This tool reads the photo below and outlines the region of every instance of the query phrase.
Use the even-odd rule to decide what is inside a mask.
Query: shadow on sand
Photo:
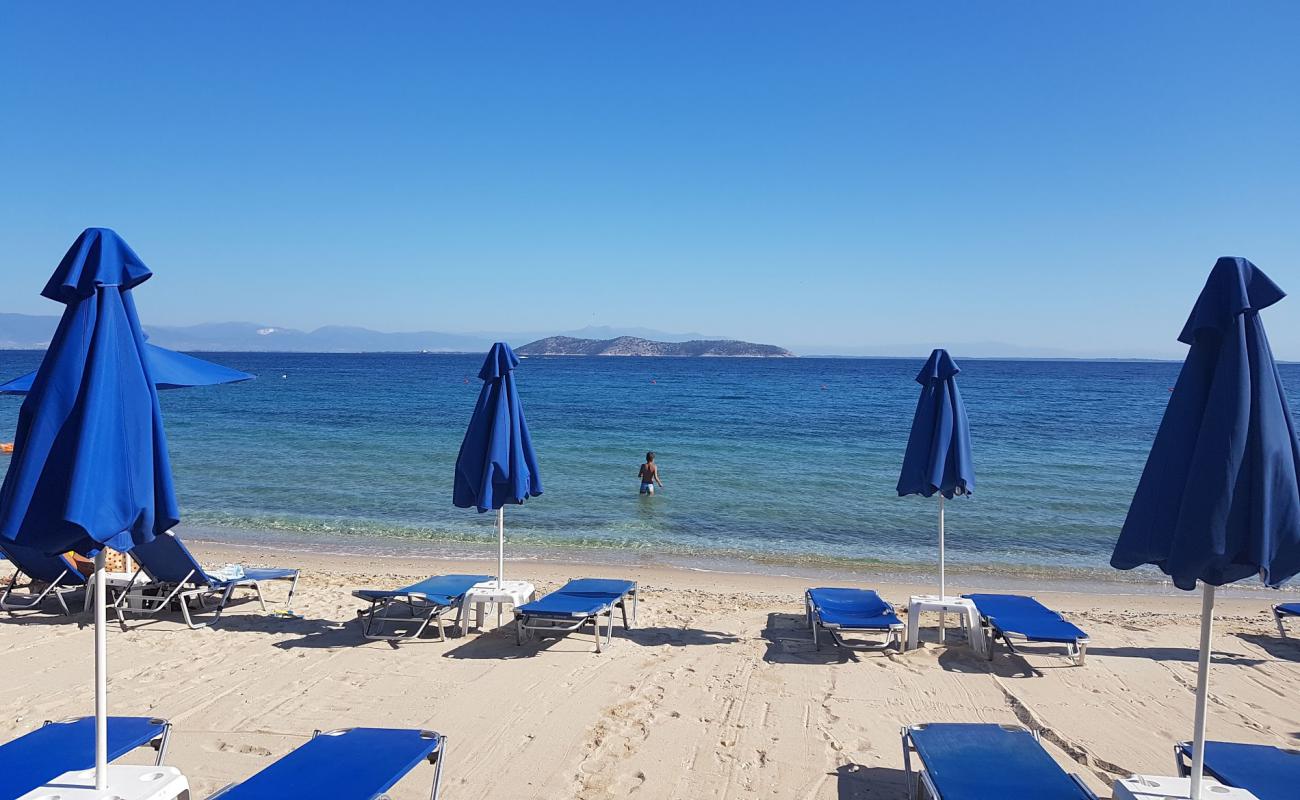
[[[803,614],[781,613],[769,613],[762,635],[767,644],[764,660],[769,663],[810,665],[829,664],[850,661],[859,661],[863,657],[882,656],[897,652],[893,647],[881,647],[864,650],[852,650],[837,646],[828,638],[822,638],[820,650],[814,646],[811,632]]]
[[[906,773],[900,769],[861,766],[856,764],[847,764],[837,768],[837,800],[906,800],[908,795]]]
[[[1194,648],[1160,647],[1144,647],[1128,646],[1126,647],[1089,647],[1088,652],[1089,657],[1096,656],[1133,658],[1174,662],[1196,662],[1198,658],[1198,650]],[[1217,651],[1212,653],[1211,660],[1213,664],[1248,666],[1256,666],[1266,661],[1240,653],[1228,653]]]
[[[589,628],[576,632],[560,632],[542,637],[535,633],[521,645],[516,644],[514,626],[508,625],[476,636],[447,652],[444,657],[468,659],[513,659],[529,657],[553,648],[564,641],[566,651],[595,652],[595,639]],[[660,646],[682,647],[727,645],[739,642],[739,638],[722,632],[670,627],[643,627],[626,630],[616,626],[613,642],[603,645],[606,652],[632,644],[651,647]]]
[[[1235,633],[1235,637],[1258,647],[1277,660],[1300,662],[1300,640],[1292,638],[1282,638],[1276,635],[1268,635],[1245,633]]]

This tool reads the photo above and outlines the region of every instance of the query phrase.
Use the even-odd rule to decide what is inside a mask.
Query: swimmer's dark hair
[[[650,451],[646,453],[646,459],[648,463],[654,461],[655,455],[654,451]]]

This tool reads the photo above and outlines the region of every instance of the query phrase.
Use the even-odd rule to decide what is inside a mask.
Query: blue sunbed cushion
[[[807,590],[807,595],[820,622],[825,626],[854,630],[873,630],[888,629],[902,624],[892,607],[881,598],[875,591],[855,588],[836,588],[820,587]]]
[[[1283,749],[1274,746],[1210,741],[1206,743],[1205,763],[1206,771],[1222,783],[1249,791],[1260,800],[1291,800],[1296,797],[1297,787],[1300,783],[1300,751]],[[1183,743],[1179,746],[1190,761],[1191,755],[1191,743]]]
[[[429,757],[440,746],[437,734],[417,730],[366,728],[354,728],[318,735],[248,779],[215,796],[221,800],[266,800],[270,798],[328,798],[332,800],[372,800],[388,790],[422,761]]]
[[[1300,616],[1300,603],[1284,603],[1274,607],[1275,613],[1281,615],[1296,616]]]
[[[969,594],[963,596],[975,603],[979,612],[993,627],[1005,633],[1017,634],[1031,641],[1069,644],[1088,639],[1088,635],[1081,629],[1062,618],[1060,614],[1048,608],[1032,597],[1018,595],[996,594]]]
[[[18,797],[44,785],[68,771],[94,768],[95,722],[93,716],[46,725],[0,746],[0,797]],[[167,725],[161,720],[144,717],[109,717],[107,721],[108,741],[108,760],[114,760],[162,735]]]
[[[1025,798],[1036,800],[1083,800],[1089,796],[1050,756],[1028,730],[991,724],[944,723],[909,728],[909,735],[920,759],[943,800],[1005,800]]]
[[[415,594],[421,595],[427,602],[447,606],[456,605],[466,593],[476,584],[492,580],[494,576],[451,574],[431,577],[397,590],[359,590],[352,592],[357,598],[375,601],[379,600],[404,597]]]
[[[630,580],[585,578],[570,581],[563,587],[517,609],[517,613],[526,616],[540,616],[570,618],[585,618],[601,613],[635,590],[636,584]]]
[[[64,555],[47,556],[38,550],[6,541],[3,546],[6,555],[15,567],[30,578],[48,583],[58,580],[60,586],[81,586],[86,584],[86,579]]]

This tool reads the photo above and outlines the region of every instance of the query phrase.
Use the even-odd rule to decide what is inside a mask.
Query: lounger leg
[[[618,603],[621,610],[624,624],[625,630],[630,627],[628,621],[628,613],[626,603],[626,598]],[[612,613],[611,615],[611,630],[612,628]]]
[[[442,617],[442,612],[436,609],[433,613],[436,620],[438,635],[438,641],[445,641],[446,639],[444,624]]]
[[[821,647],[818,635],[818,626],[814,620],[811,624],[813,642],[816,650],[820,651]]]
[[[524,617],[520,616],[516,616],[516,642],[517,646],[522,646],[525,636],[525,626]]]
[[[1279,635],[1283,638],[1287,638],[1287,633],[1283,619],[1283,615],[1275,610],[1274,613],[1275,621],[1279,631]]]
[[[260,582],[255,581],[252,585],[254,589],[259,602],[261,611],[265,612],[267,610]]]
[[[292,611],[292,604],[300,573],[295,572],[294,576],[292,579],[286,603],[286,611]]]
[[[1076,666],[1085,666],[1087,642],[1075,642],[1075,657],[1074,659]]]
[[[70,610],[63,596],[63,592],[58,589],[57,586],[53,585],[49,588],[53,590],[55,598],[61,607],[63,615],[67,616],[71,616]],[[90,596],[88,592],[86,596]]]
[[[172,726],[170,722],[166,722],[164,728],[158,748],[155,766],[162,765],[167,753],[167,749],[169,744],[171,730]]]
[[[215,624],[219,619],[231,597],[233,592],[236,587],[232,583],[224,592],[216,609],[212,624]],[[260,598],[260,589],[258,593]],[[263,608],[265,607],[263,602]]]
[[[639,587],[633,589],[632,596],[633,609],[632,614],[632,623],[634,627],[638,624],[638,609]]]
[[[913,775],[911,764],[911,756],[909,746],[908,730],[905,727],[902,732],[902,748],[904,760],[905,779],[907,786],[907,792],[908,800],[916,800],[916,793],[917,783]]]
[[[430,800],[438,800],[442,767],[446,752],[446,735],[440,736],[439,744],[436,754],[436,759],[434,763],[434,772],[431,797]]]

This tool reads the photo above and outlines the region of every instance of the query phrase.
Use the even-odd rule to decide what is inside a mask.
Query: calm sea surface
[[[785,359],[529,358],[516,372],[547,490],[543,496],[506,511],[508,537],[517,549],[578,547],[621,554],[817,565],[932,565],[936,550],[936,500],[896,497],[894,488],[919,387],[912,379],[924,359]],[[205,354],[207,358],[260,376],[245,384],[164,392],[162,401],[185,526],[212,531],[271,531],[303,539],[442,542],[450,553],[490,555],[493,517],[451,506],[453,463],[477,393],[480,355]],[[1110,572],[1107,561],[1176,375],[1177,363],[958,360],[973,433],[977,492],[947,503],[949,559],[956,567]],[[638,497],[637,468],[647,448],[656,450],[666,488],[652,500]],[[0,352],[0,376],[8,378],[37,367],[39,352]],[[20,399],[0,396],[0,439],[11,441]],[[1300,387],[1300,365],[1282,365],[1283,380]]]

